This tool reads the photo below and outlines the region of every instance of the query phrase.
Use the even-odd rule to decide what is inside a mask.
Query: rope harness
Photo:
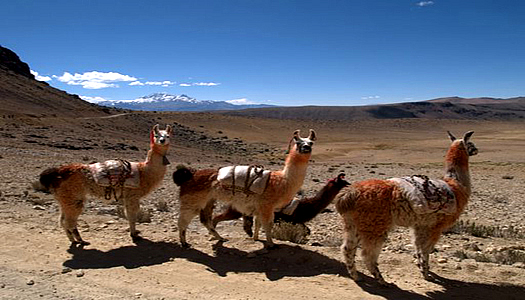
[[[110,201],[113,195],[115,201],[119,202],[119,199],[117,195],[117,189],[120,188],[121,190],[120,196],[122,196],[124,192],[124,186],[126,179],[130,177],[132,170],[130,162],[122,159],[116,159],[120,164],[117,170],[116,174],[109,174],[106,175],[109,181],[109,185],[105,189],[105,196],[104,196],[106,200]],[[109,169],[108,172],[109,173]]]
[[[238,166],[224,167],[228,170],[224,172],[220,170],[218,179],[226,189],[230,190],[234,196],[238,192],[242,192],[247,196],[262,193],[264,189],[269,178],[269,171],[265,171],[263,166],[259,165],[251,165],[249,166]],[[265,179],[266,177],[266,181],[260,182]]]

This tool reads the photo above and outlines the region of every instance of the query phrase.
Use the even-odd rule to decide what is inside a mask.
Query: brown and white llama
[[[214,237],[220,240],[224,240],[217,232],[212,223],[212,214],[214,205],[217,200],[227,203],[242,214],[255,216],[255,228],[254,239],[257,240],[261,223],[266,233],[267,247],[273,247],[272,231],[274,212],[290,203],[295,195],[302,185],[305,177],[308,163],[311,155],[313,143],[316,139],[315,131],[311,130],[308,138],[301,138],[298,129],[294,133],[289,145],[289,152],[286,158],[284,169],[277,171],[258,171],[254,168],[243,166],[227,167],[219,169],[188,170],[183,168],[173,172],[173,180],[180,188],[180,212],[178,222],[180,241],[183,246],[190,246],[186,241],[186,228],[196,215],[200,214],[202,223]],[[246,176],[246,181],[236,180],[244,186],[240,189],[235,182],[237,177],[236,168],[245,171],[249,174],[258,173],[257,177]],[[258,185],[259,191],[253,193],[249,188],[255,180],[260,181]],[[234,175],[227,178],[233,181],[221,179],[225,172]]]
[[[476,155],[478,151],[474,144],[470,141],[473,131],[465,133],[463,139],[457,139],[448,131],[452,143],[445,156],[445,174],[443,180],[431,180],[424,176],[416,176],[384,180],[372,179],[354,183],[350,186],[342,190],[336,198],[336,208],[343,218],[344,226],[343,243],[341,247],[346,266],[352,279],[357,281],[359,277],[355,265],[355,255],[359,242],[361,245],[364,262],[371,274],[377,279],[380,284],[387,285],[378,268],[378,258],[383,244],[389,231],[395,226],[411,227],[416,250],[418,266],[423,276],[427,281],[432,279],[429,273],[429,256],[443,231],[453,225],[465,208],[471,194],[471,185],[469,171],[469,156]]]
[[[61,210],[59,223],[64,229],[70,241],[74,244],[88,245],[90,243],[82,239],[77,228],[77,220],[83,209],[87,194],[89,195],[109,200],[113,197],[124,204],[126,215],[129,222],[129,227],[131,238],[135,241],[140,239],[139,232],[136,228],[137,217],[140,210],[139,200],[154,190],[162,181],[169,163],[166,157],[169,147],[172,128],[168,125],[166,130],[159,130],[159,126],[155,124],[150,133],[150,149],[144,162],[128,162],[120,160],[111,160],[103,163],[83,164],[70,164],[47,169],[40,174],[40,182],[54,194],[55,199],[59,202]]]
[[[275,213],[274,218],[274,223],[285,222],[295,224],[301,224],[306,227],[305,223],[311,220],[325,209],[334,199],[341,189],[351,184],[343,178],[346,176],[342,173],[335,178],[331,179],[312,197],[304,197],[299,199],[295,199],[288,205]],[[253,235],[252,229],[253,217],[244,215],[236,210],[232,206],[228,206],[226,210],[220,214],[213,217],[213,226],[215,227],[219,222],[237,219],[243,216],[243,227],[245,231],[249,236]]]

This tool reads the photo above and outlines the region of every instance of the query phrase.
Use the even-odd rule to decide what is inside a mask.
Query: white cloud
[[[139,81],[134,81],[128,84],[131,86],[144,86],[145,84]]]
[[[160,86],[167,87],[172,85],[176,83],[171,81],[166,80],[164,81],[149,81],[145,82],[145,85],[156,86]]]
[[[102,101],[107,101],[107,100],[101,97],[95,96],[97,97],[83,96],[78,96],[83,100],[84,100],[88,102],[95,103],[104,102]]]
[[[434,1],[421,1],[417,3],[416,4],[416,5],[422,7],[429,6],[434,4]]]
[[[56,79],[69,85],[80,85],[84,88],[89,89],[99,89],[113,87],[119,87],[115,82],[122,82],[137,81],[137,78],[131,76],[118,73],[114,72],[104,72],[92,71],[90,72],[86,72],[82,74],[76,73],[74,75],[68,72],[64,72],[63,76],[52,76],[56,78]]]
[[[375,95],[377,96],[369,96],[361,97],[362,101],[363,100],[378,99],[382,97]]]
[[[31,74],[33,74],[34,75],[36,80],[40,81],[44,81],[47,82],[52,80],[52,78],[48,76],[43,76],[39,75],[39,73],[33,70],[30,70]]]
[[[194,83],[182,83],[178,85],[182,87],[197,86],[216,86],[220,85],[220,83],[210,82],[198,82]]]
[[[257,104],[253,102],[248,100],[247,98],[239,98],[241,99],[236,99],[224,101],[232,104],[238,105],[253,104]]]
[[[193,85],[198,86],[215,86],[220,85],[220,83],[208,82],[196,82],[198,83],[193,83]]]

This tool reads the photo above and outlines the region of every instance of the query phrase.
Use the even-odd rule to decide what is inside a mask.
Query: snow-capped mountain
[[[104,106],[116,107],[120,108],[136,110],[157,111],[202,111],[225,110],[236,110],[250,108],[268,107],[272,105],[254,105],[250,104],[244,105],[236,105],[223,101],[199,100],[183,94],[179,95],[173,95],[165,93],[155,93],[133,100],[119,100],[98,102],[97,104]]]

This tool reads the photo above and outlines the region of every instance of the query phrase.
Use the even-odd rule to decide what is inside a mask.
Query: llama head
[[[474,143],[470,141],[470,137],[473,135],[474,131],[469,131],[465,133],[463,139],[459,139],[459,140],[449,131],[447,131],[449,137],[453,143],[455,142],[461,144],[470,157],[475,155],[478,154],[478,150]]]
[[[316,139],[316,135],[314,130],[310,129],[310,133],[308,137],[306,138],[301,138],[300,135],[300,130],[296,130],[293,135],[291,142],[290,140],[289,151],[291,147],[292,149],[292,141],[294,145],[295,143],[295,149],[301,154],[310,154],[312,150],[312,146],[314,142]]]
[[[349,186],[350,184],[349,182],[345,180],[345,175],[344,173],[340,173],[337,177],[337,178],[334,179],[334,183],[342,188],[346,186]]]
[[[170,136],[172,132],[172,127],[169,125],[167,125],[165,130],[159,130],[159,126],[157,123],[152,129],[150,133],[150,142],[152,145],[159,146],[165,146],[165,147],[169,146],[170,142]]]

